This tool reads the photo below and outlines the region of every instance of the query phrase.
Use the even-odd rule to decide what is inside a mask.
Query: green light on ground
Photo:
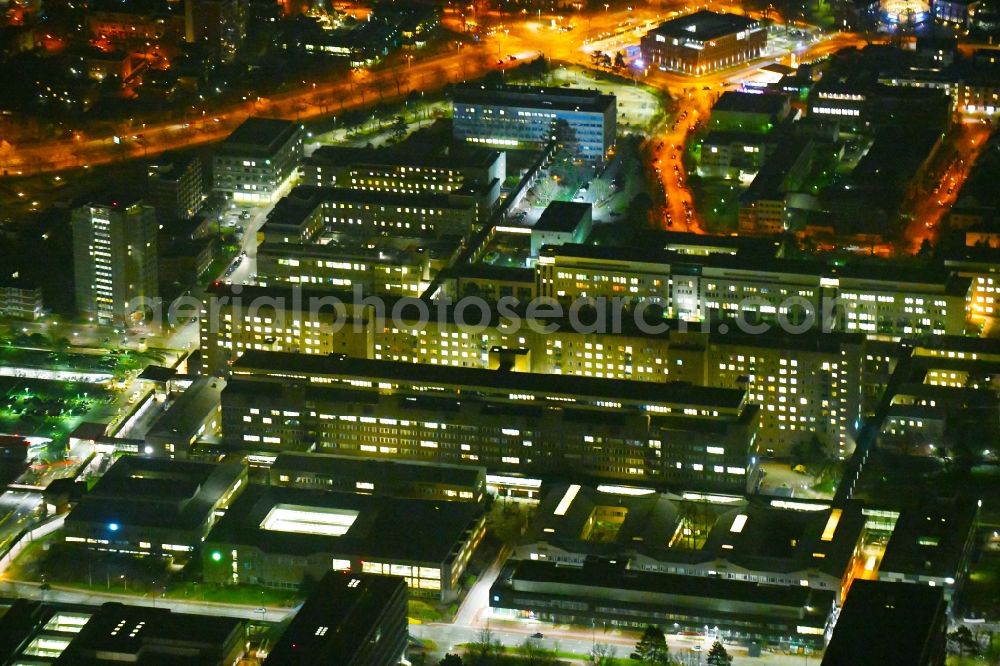
[[[222,559],[222,553],[219,551],[213,551],[211,554],[211,559],[215,562],[220,562]]]

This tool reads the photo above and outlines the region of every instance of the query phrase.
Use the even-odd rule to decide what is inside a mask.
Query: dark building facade
[[[340,666],[394,666],[399,663],[405,649],[408,637],[407,612],[407,585],[401,577],[335,572],[329,572],[319,582],[264,661],[265,666],[298,666],[302,664],[336,664]]]

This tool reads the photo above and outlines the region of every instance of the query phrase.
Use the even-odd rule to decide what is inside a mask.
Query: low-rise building
[[[241,463],[218,464],[124,455],[108,470],[64,520],[64,541],[94,550],[126,553],[138,555],[189,556],[201,543],[216,520],[216,512],[225,509],[246,485],[246,471]]]
[[[42,290],[35,284],[25,279],[20,278],[18,272],[14,272],[11,276],[0,278],[0,317],[33,321],[41,316],[43,312],[43,303]]]
[[[723,640],[765,643],[792,648],[822,646],[834,612],[834,592],[802,587],[781,587],[763,583],[717,578],[701,579],[677,574],[630,570],[625,561],[591,559],[581,567],[562,567],[550,562],[517,561],[503,571],[490,591],[490,605],[495,615],[530,618],[562,624],[592,625],[598,623],[637,629],[648,625],[672,627],[679,631],[703,633],[714,632]]]
[[[931,497],[918,502],[900,511],[878,569],[878,580],[895,583],[910,583],[916,586],[941,588],[945,601],[950,601],[963,584],[973,552],[978,521],[979,510],[976,500],[943,499]]]
[[[710,130],[717,131],[756,133],[767,133],[788,116],[790,109],[790,101],[787,95],[780,93],[766,93],[762,94],[734,91],[725,91],[718,98],[712,108],[709,124]]]
[[[739,496],[696,493],[669,494],[634,486],[560,484],[548,487],[528,529],[513,555],[520,559],[553,562],[560,566],[583,566],[589,557],[613,558],[627,562],[631,570],[692,576],[707,580],[719,578],[787,587],[804,587],[833,592],[838,603],[845,597],[858,567],[863,564],[862,540],[865,522],[860,505],[830,506],[824,503],[747,500]]]
[[[250,485],[218,522],[206,538],[202,550],[203,570],[206,581],[236,584],[242,583],[297,590],[306,578],[319,579],[330,570],[403,576],[413,594],[451,600],[457,595],[468,561],[485,534],[485,512],[480,503],[427,501],[254,485]]]
[[[537,256],[541,247],[545,245],[561,245],[567,243],[583,243],[590,233],[592,226],[592,207],[590,203],[556,201],[549,204],[545,209],[531,230],[531,256]]]
[[[60,605],[17,599],[0,621],[0,659],[7,663],[49,663],[64,666],[77,666],[116,663],[174,663],[178,659],[207,666],[235,666],[245,654],[247,639],[246,623],[239,618],[176,612],[163,608],[106,603],[96,608]]]
[[[220,426],[221,394],[226,385],[225,380],[217,377],[198,377],[181,393],[151,425],[146,435],[146,453],[185,458],[196,441],[217,437]]]

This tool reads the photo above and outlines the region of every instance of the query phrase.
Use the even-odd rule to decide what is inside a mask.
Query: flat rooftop
[[[371,634],[380,630],[378,626],[391,606],[399,604],[400,623],[405,623],[405,602],[408,588],[402,577],[330,571],[316,584],[307,600],[297,612],[269,653],[265,663],[269,666],[286,664],[298,666],[304,664],[335,664],[346,663],[370,640]],[[405,636],[405,627],[399,627],[401,636]]]
[[[528,373],[352,358],[340,355],[319,356],[292,353],[249,350],[234,364],[234,375],[265,375],[286,380],[293,376],[309,382],[316,377],[338,377],[346,379],[363,379],[370,382],[395,380],[402,384],[420,386],[433,385],[462,390],[478,389],[500,393],[530,392],[584,399],[593,398],[647,402],[653,404],[669,403],[737,409],[744,404],[745,392],[741,390],[704,387],[681,382],[663,383]]]
[[[712,113],[721,112],[751,113],[756,114],[777,115],[788,102],[788,98],[783,94],[776,93],[756,94],[737,91],[724,91],[712,107]]]
[[[784,573],[817,569],[838,578],[844,574],[865,523],[857,505],[806,511],[773,507],[762,501],[748,501],[735,496],[726,501],[706,502],[637,488],[620,490],[615,484],[595,487],[573,484],[553,486],[543,497],[529,531],[528,543],[535,541],[550,543],[569,552],[591,555],[627,558],[636,553],[655,561],[694,564],[727,561],[741,569]],[[683,518],[699,514],[699,520],[710,522],[707,539],[697,548],[677,532]],[[615,529],[593,527],[594,518],[609,510],[625,516]]]
[[[752,28],[759,25],[757,21],[743,16],[727,13],[719,13],[703,10],[667,21],[655,28],[651,32],[674,37],[707,41]]]
[[[226,383],[223,379],[215,377],[199,377],[155,420],[146,436],[151,437],[183,440],[184,444],[197,435],[199,430],[209,416],[221,404],[221,395]]]
[[[940,577],[959,577],[962,559],[975,526],[978,509],[975,501],[930,498],[911,508],[904,508],[900,513],[880,564],[880,571]]]
[[[203,524],[212,508],[243,474],[243,465],[237,462],[220,464],[138,456],[123,456],[118,459],[92,490],[83,497],[66,518],[67,523],[102,523],[114,531],[132,526],[146,528],[168,528],[194,530]]]
[[[910,665],[934,663],[935,645],[939,645],[943,656],[946,606],[942,588],[908,583],[891,583],[856,579],[852,584],[822,661],[826,666],[881,666],[889,664]]]
[[[464,84],[455,87],[453,91],[453,99],[455,103],[532,108],[543,108],[566,111],[602,113],[616,108],[616,97],[591,90],[573,88],[502,85],[489,87],[485,85]]]
[[[206,539],[208,543],[257,547],[268,553],[299,555],[331,553],[346,557],[364,557],[444,563],[467,532],[483,514],[483,509],[478,503],[417,500],[250,484],[213,528]]]
[[[225,139],[221,145],[222,152],[243,152],[249,150],[256,150],[262,153],[276,150],[285,142],[292,137],[299,128],[298,124],[290,121],[267,118],[252,117],[246,120]]]
[[[716,577],[706,577],[650,572],[626,569],[622,560],[588,560],[584,567],[561,566],[551,562],[523,560],[515,562],[509,585],[515,592],[530,592],[584,599],[608,599],[609,591],[622,605],[646,604],[681,612],[692,610],[719,618],[730,616],[757,616],[822,626],[833,609],[835,595],[833,591],[797,586],[788,587]]]
[[[500,151],[469,146],[458,145],[449,148],[447,154],[432,154],[415,152],[409,149],[395,147],[385,148],[352,147],[342,146],[322,146],[304,161],[308,164],[336,167],[343,167],[373,165],[380,166],[408,166],[436,168],[450,170],[460,170],[464,168],[487,168],[501,157]]]
[[[243,635],[243,619],[212,615],[199,615],[175,612],[168,609],[125,605],[118,603],[106,603],[99,607],[55,663],[77,665],[104,664],[126,661],[135,661],[149,664],[168,663],[178,655],[187,653],[194,663],[202,663],[191,656],[188,650],[201,650],[210,655],[214,653],[220,656]],[[126,654],[132,659],[122,659]]]
[[[944,288],[945,293],[966,296],[971,279],[952,275],[949,271],[930,269],[908,269],[892,265],[861,264],[846,266],[829,265],[820,261],[733,255],[717,253],[706,256],[680,253],[659,247],[619,247],[569,243],[561,245],[545,245],[540,251],[540,256],[587,260],[662,264],[664,270],[680,273],[685,270],[698,271],[706,268],[764,272],[815,278],[825,277],[878,282],[885,282],[878,288],[890,290],[902,283]]]
[[[534,226],[532,231],[547,232],[561,232],[570,233],[574,231],[585,217],[592,212],[592,203],[554,201],[548,204]]]

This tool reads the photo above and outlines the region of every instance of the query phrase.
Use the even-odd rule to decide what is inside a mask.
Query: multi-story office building
[[[818,436],[832,454],[845,455],[851,451],[860,410],[862,335],[815,330],[795,335],[720,334],[671,320],[663,333],[643,332],[633,325],[607,333],[575,329],[567,319],[547,318],[506,331],[492,324],[486,328],[463,326],[449,308],[441,316],[422,321],[411,308],[396,309],[396,301],[387,301],[381,314],[373,307],[355,307],[349,294],[335,294],[345,305],[342,326],[336,327],[331,305],[310,312],[309,301],[320,293],[273,289],[244,288],[239,295],[248,303],[258,299],[269,305],[258,311],[227,306],[219,308],[217,329],[209,327],[209,301],[202,317],[202,349],[210,372],[227,372],[229,364],[247,349],[297,351],[307,354],[343,353],[354,357],[490,370],[502,366],[506,356],[516,355],[519,369],[536,373],[653,382],[687,382],[702,386],[748,389],[750,401],[761,407],[760,451],[785,456],[797,442]],[[230,287],[215,287],[209,295],[230,302],[234,297]],[[493,312],[490,322],[501,321]]]
[[[314,241],[324,232],[370,237],[385,234],[399,236],[435,238],[446,235],[469,236],[485,211],[481,211],[475,198],[458,193],[409,195],[301,185],[295,188],[273,208],[258,235],[263,242],[301,243]]]
[[[303,664],[336,664],[340,666],[396,666],[401,663],[408,643],[408,588],[402,577],[330,571],[322,577],[268,654],[264,666],[299,666]]]
[[[34,320],[42,315],[43,307],[42,291],[37,285],[19,277],[19,273],[16,271],[7,277],[0,277],[0,317],[17,319]]]
[[[187,556],[200,546],[216,519],[217,511],[221,513],[246,485],[246,470],[241,463],[218,464],[123,455],[65,518],[64,538],[67,543],[79,544],[90,550],[118,552],[140,555]]]
[[[163,153],[149,166],[146,202],[156,210],[157,218],[160,223],[191,219],[200,209],[206,196],[205,180],[200,157],[196,155],[181,156],[174,153]]]
[[[931,4],[931,13],[934,19],[941,22],[955,24],[963,28],[968,29],[981,5],[980,0],[933,0]]]
[[[699,75],[735,66],[760,56],[766,44],[766,28],[760,21],[748,17],[731,14],[721,14],[703,10],[667,21],[643,36],[640,45],[643,59],[646,65],[691,75]]]
[[[557,138],[564,139],[580,158],[590,162],[603,162],[616,141],[616,117],[617,105],[615,96],[592,91],[561,88],[541,88],[518,86],[503,86],[491,89],[484,86],[462,85],[453,90],[453,134],[455,139],[480,145],[497,147],[542,146]],[[558,125],[565,122],[568,136],[558,137]]]
[[[215,153],[213,167],[213,188],[238,202],[272,203],[288,192],[296,175],[298,166],[302,158],[304,134],[301,125],[289,121],[263,118],[249,118],[224,141]]]
[[[481,503],[429,501],[250,484],[207,536],[202,547],[203,573],[208,582],[260,585],[297,590],[308,576],[317,579],[330,570],[358,573],[389,574],[403,577],[414,595],[435,596],[448,602],[457,596],[468,561],[485,534],[485,509]]]
[[[789,229],[788,211],[788,201],[805,183],[806,178],[813,168],[816,147],[813,141],[794,137],[780,143],[756,175],[748,188],[738,196],[739,204],[738,220],[740,233],[748,235],[753,234],[778,235]]]
[[[745,390],[708,388],[679,383],[653,383],[534,374],[370,360],[249,351],[237,361],[223,398],[223,430],[227,442],[243,447],[277,450],[315,450],[343,455],[481,465],[492,473],[575,474],[597,477],[743,492],[758,484],[757,407],[747,403]]]
[[[75,210],[72,216],[76,302],[78,311],[103,323],[127,323],[142,315],[142,308],[158,296],[157,236],[158,228],[155,211],[139,201],[112,200],[91,203]]]
[[[506,179],[506,154],[502,151],[469,147],[452,148],[447,155],[416,155],[395,150],[322,146],[304,161],[301,171],[303,184],[324,187],[332,187],[398,194],[446,194],[461,190],[480,191],[484,195],[482,205],[490,211],[494,208],[500,196],[499,188]]]
[[[987,325],[1000,316],[1000,249],[993,247],[965,247],[946,252],[944,263],[945,267],[960,276],[972,280],[967,310],[970,321],[978,325]],[[968,234],[974,237],[986,234]]]
[[[808,322],[807,308],[815,314],[811,324],[833,330],[886,336],[959,335],[965,332],[966,307],[971,280],[946,273],[873,270],[867,267],[838,268],[810,262],[772,259],[768,260],[721,255],[693,257],[656,249],[614,248],[571,244],[543,248],[538,261],[539,294],[569,303],[576,299],[618,298],[632,304],[644,301],[661,305],[670,315],[689,321],[730,319],[739,316],[753,322],[768,322],[784,316],[795,326]]]
[[[358,287],[366,294],[419,297],[430,283],[431,279],[456,255],[461,246],[446,239],[423,241],[419,239],[401,243],[399,238],[371,244],[367,243],[351,248],[331,244],[266,242],[257,248],[257,284],[262,286],[298,284],[312,288],[331,288],[348,291]]]
[[[270,485],[317,489],[423,500],[479,502],[486,498],[486,477],[484,468],[436,463],[425,463],[410,461],[372,460],[354,457],[312,453],[283,452],[277,455],[269,470]]]

